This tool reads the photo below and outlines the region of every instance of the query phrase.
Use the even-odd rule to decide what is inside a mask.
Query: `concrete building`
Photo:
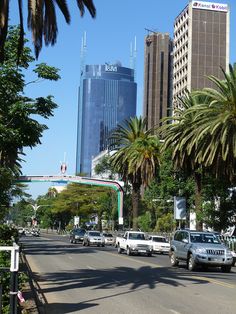
[[[136,103],[137,85],[134,79],[134,70],[126,67],[122,67],[120,63],[115,64],[95,65],[86,65],[83,70],[79,92],[78,126],[77,137],[76,174],[83,173],[90,176],[91,172],[91,165],[92,157],[97,155],[109,147],[109,137],[111,133],[116,127],[120,123],[127,119],[136,115]]]
[[[177,17],[174,24],[174,58],[173,81],[173,91],[174,107],[178,105],[177,96],[183,95],[187,90],[191,91],[201,89],[205,87],[212,87],[213,85],[206,76],[213,75],[223,80],[223,75],[221,68],[228,70],[229,58],[229,17],[230,11],[228,5],[209,2],[197,1],[191,1]]]
[[[161,125],[161,118],[171,115],[172,87],[172,41],[168,33],[150,32],[145,38],[145,50],[144,73],[144,91],[143,112],[143,116],[148,118],[147,128]]]

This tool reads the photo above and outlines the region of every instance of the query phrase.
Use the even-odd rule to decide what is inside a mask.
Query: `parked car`
[[[93,245],[102,246],[104,247],[105,245],[105,241],[103,237],[99,231],[88,231],[84,234],[83,245],[84,246],[88,246]]]
[[[212,267],[221,267],[222,272],[230,272],[233,261],[233,258],[230,249],[225,246],[214,233],[206,232],[202,232],[187,230],[179,230],[175,232],[173,240],[171,242],[171,246],[169,255],[172,266],[177,266],[179,263],[179,261],[185,261],[189,270],[192,271],[199,265],[201,265],[206,268],[209,266]]]
[[[165,253],[169,253],[170,248],[170,244],[165,237],[162,236],[152,235],[149,238],[150,242],[153,247],[153,252],[156,253],[161,253],[161,254]]]
[[[82,243],[84,239],[84,235],[86,232],[86,230],[84,229],[73,229],[70,233],[70,243],[75,243],[73,244],[81,242]]]
[[[112,234],[110,233],[103,233],[102,235],[104,239],[105,245],[114,245],[115,241],[115,240]]]

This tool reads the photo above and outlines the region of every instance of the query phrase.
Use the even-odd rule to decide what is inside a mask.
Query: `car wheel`
[[[82,245],[85,246],[85,242],[83,241]]]
[[[152,253],[150,252],[146,254],[148,255],[146,256],[151,257],[152,255]]]
[[[97,247],[100,247],[100,244],[97,244]]]
[[[187,266],[189,271],[192,271],[196,269],[196,263],[192,254],[190,254],[188,259]]]
[[[70,243],[73,243],[73,241],[74,240],[70,239]]]
[[[180,263],[179,262],[177,259],[174,251],[172,251],[170,255],[170,258],[171,266],[176,266]]]
[[[102,247],[105,247],[105,244],[102,244]]]
[[[221,267],[221,271],[225,273],[229,273],[231,270],[231,265],[224,265],[222,266]]]
[[[121,249],[119,243],[117,246],[117,250],[118,254],[121,254],[123,250]]]
[[[127,247],[127,252],[126,252],[128,256],[131,256],[132,255],[131,251],[129,247]]]
[[[87,246],[90,246],[90,242],[88,240],[87,242]]]

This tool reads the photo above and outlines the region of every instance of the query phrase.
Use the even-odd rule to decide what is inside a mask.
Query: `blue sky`
[[[60,163],[63,159],[65,152],[68,165],[68,174],[74,174],[75,170],[77,113],[81,40],[83,33],[87,32],[87,49],[86,64],[103,64],[107,62],[113,63],[118,60],[125,66],[130,66],[130,42],[137,38],[137,46],[136,75],[138,87],[137,98],[137,115],[142,114],[143,88],[144,50],[144,39],[147,34],[145,28],[161,32],[168,32],[172,37],[174,19],[187,4],[188,0],[150,0],[146,1],[138,0],[94,0],[97,11],[97,19],[92,19],[87,11],[84,17],[80,18],[79,11],[76,6],[76,1],[68,0],[71,13],[71,25],[67,25],[58,11],[58,26],[59,32],[56,45],[52,47],[44,47],[37,62],[45,62],[60,69],[61,80],[57,82],[43,82],[39,84],[29,84],[25,91],[26,95],[33,97],[53,95],[59,106],[51,120],[45,121],[49,128],[44,134],[41,145],[35,148],[25,150],[26,155],[22,170],[23,174],[31,175],[35,174],[42,175],[48,174],[57,175],[60,171]],[[230,48],[230,62],[236,62],[236,45],[235,41],[236,35],[236,0],[229,1],[216,1],[220,3],[228,3],[231,9]],[[29,191],[35,197],[39,194],[44,194],[47,190],[48,184],[34,184],[30,185]],[[11,1],[12,12],[11,23],[16,25],[15,1]],[[32,77],[27,73],[28,80]],[[31,35],[27,33],[29,40]],[[25,10],[25,21],[27,16]]]

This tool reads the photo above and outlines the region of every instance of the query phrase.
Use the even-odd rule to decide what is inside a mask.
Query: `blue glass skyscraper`
[[[125,119],[136,116],[136,105],[137,85],[134,79],[134,70],[129,68],[123,67],[119,64],[110,65],[109,63],[104,65],[86,65],[82,74],[79,92],[78,125],[77,136],[76,170],[76,174],[83,173],[90,175],[91,171],[91,162],[92,158],[104,150],[108,148],[109,135],[114,128]]]

